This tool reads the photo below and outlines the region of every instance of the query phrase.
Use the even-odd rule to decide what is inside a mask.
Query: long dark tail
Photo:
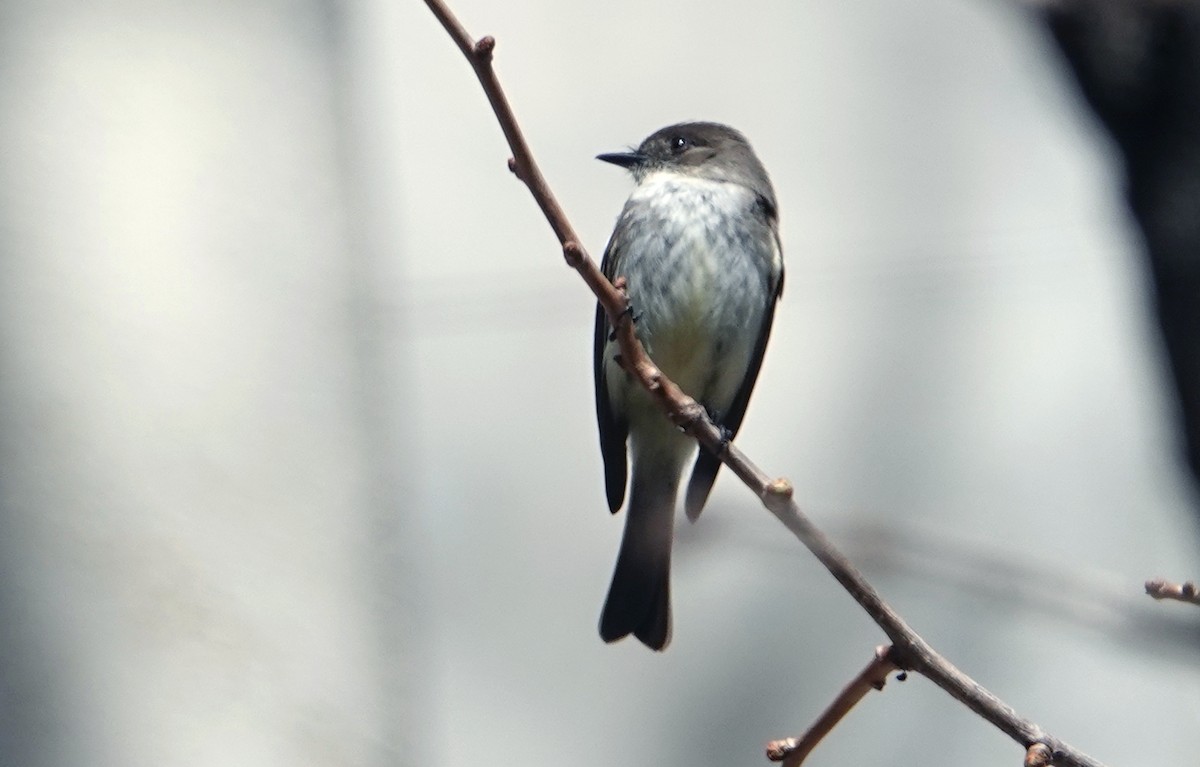
[[[613,642],[632,633],[647,646],[660,652],[670,642],[671,620],[669,581],[674,511],[679,469],[646,471],[644,461],[641,466],[635,464],[624,532],[612,581],[600,622],[600,636],[607,642]]]

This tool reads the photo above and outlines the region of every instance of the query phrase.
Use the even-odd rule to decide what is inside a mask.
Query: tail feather
[[[608,643],[632,634],[650,648],[661,652],[670,641],[671,621],[669,578],[675,496],[678,479],[658,472],[638,475],[636,463],[623,537],[612,581],[599,626],[601,637]]]
[[[619,559],[600,621],[600,635],[605,642],[614,642],[632,633],[649,648],[662,651],[670,641],[671,623],[669,592],[669,555],[660,562],[636,562],[623,552]]]
[[[657,651],[664,651],[671,639],[672,623],[669,590],[669,566],[654,599],[654,606],[647,614],[641,624],[636,627],[633,632],[637,639],[650,648]]]
[[[720,459],[702,447],[697,457],[685,496],[685,510],[687,518],[691,522],[697,521],[709,496],[721,465]]]

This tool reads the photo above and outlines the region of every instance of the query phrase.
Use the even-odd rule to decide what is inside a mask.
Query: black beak
[[[644,164],[648,158],[644,155],[637,152],[623,152],[621,153],[609,153],[597,155],[596,159],[617,165],[624,168],[632,168]]]

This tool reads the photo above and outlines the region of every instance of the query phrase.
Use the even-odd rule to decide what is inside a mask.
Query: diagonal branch
[[[508,167],[528,188],[561,243],[566,263],[577,271],[602,305],[616,331],[624,367],[647,389],[670,419],[716,455],[757,495],[766,507],[809,549],[893,642],[889,658],[897,667],[920,673],[1027,749],[1039,743],[1052,755],[1052,763],[1064,767],[1104,767],[1101,763],[1048,734],[1031,721],[1021,718],[1014,710],[938,654],[895,612],[857,569],[802,512],[793,498],[793,487],[787,479],[772,479],[723,436],[701,407],[655,366],[638,339],[627,312],[627,297],[603,275],[582,244],[534,160],[492,66],[495,39],[489,36],[474,40],[442,0],[424,1],[469,61],[482,86],[513,153]]]

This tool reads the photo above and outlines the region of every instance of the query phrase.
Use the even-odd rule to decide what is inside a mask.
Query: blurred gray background
[[[591,406],[591,301],[525,190],[506,170],[507,148],[468,65],[421,2],[8,2],[0,10],[0,765],[749,765],[768,739],[800,733],[884,637],[807,553],[726,473],[698,525],[681,522],[674,564],[675,641],[663,656],[628,642],[605,647],[595,632],[623,522],[607,513]],[[1193,607],[1149,601],[1140,584],[1155,574],[1182,580],[1200,573],[1192,487],[1180,461],[1176,415],[1113,149],[1077,93],[1046,32],[1014,4],[976,0],[863,0],[835,3],[453,2],[471,33],[498,37],[497,67],[543,169],[596,257],[632,182],[594,159],[680,119],[727,121],[748,134],[778,187],[788,278],[766,363],[738,443],[769,472],[791,478],[799,500],[920,632],[966,672],[1053,733],[1110,764],[1190,764],[1200,749],[1200,618]],[[868,698],[811,758],[811,765],[1017,765],[1021,749],[919,677]]]

